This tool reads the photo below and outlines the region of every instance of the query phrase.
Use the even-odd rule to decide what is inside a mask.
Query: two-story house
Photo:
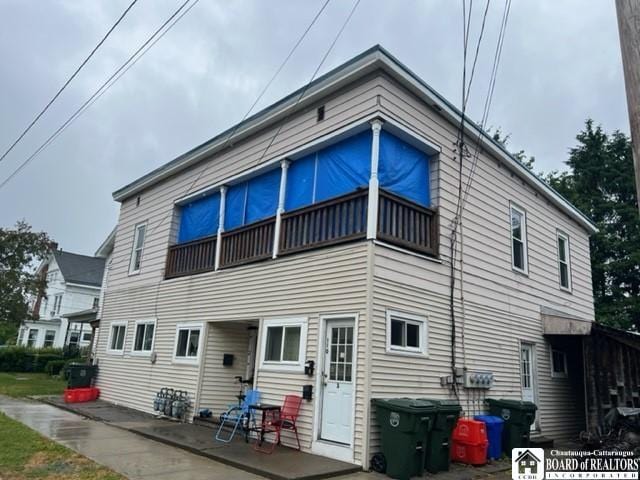
[[[464,135],[472,153],[478,145],[478,158],[465,158],[461,169],[466,199],[452,267],[451,231],[459,201],[457,141],[461,112],[378,45],[221,134],[113,193],[121,208],[101,323],[98,384],[103,399],[152,413],[154,394],[165,386],[189,391],[195,407],[222,411],[237,398],[235,375],[250,379],[266,403],[280,403],[286,393],[302,394],[304,386],[312,386],[312,397],[303,404],[298,424],[303,450],[364,465],[379,448],[379,431],[370,399],[380,397],[458,398],[468,414],[482,408],[481,397],[528,399],[540,406],[534,431],[553,438],[566,438],[583,427],[581,351],[544,337],[543,317],[594,320],[588,237],[596,229],[586,217],[471,122],[464,123]]]
[[[81,322],[70,321],[67,315],[80,311],[98,309],[105,262],[105,258],[82,255],[59,250],[55,250],[39,265],[36,274],[46,276],[47,282],[46,291],[35,300],[34,309],[37,314],[35,319],[25,320],[19,328],[17,344],[36,348],[45,347],[60,348],[67,345],[78,347],[85,347],[89,345],[92,337],[90,328],[85,328]]]

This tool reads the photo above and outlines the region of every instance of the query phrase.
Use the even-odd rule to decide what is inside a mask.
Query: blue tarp
[[[245,211],[245,224],[249,224],[276,214],[279,192],[281,173],[281,168],[276,169],[249,180],[248,185],[247,201]]]
[[[285,206],[287,211],[351,192],[358,188],[367,186],[370,174],[371,140],[371,131],[365,131],[293,162],[289,169],[287,181],[287,192]]]
[[[277,208],[281,170],[278,168],[229,188],[226,195],[225,216],[225,230],[230,230],[275,215]]]
[[[430,206],[429,157],[423,152],[401,140],[382,129],[380,138],[379,177],[380,187],[424,206]]]
[[[316,158],[318,154],[314,153],[292,162],[288,170],[285,204],[285,210],[290,211],[313,203],[313,198],[315,179]]]
[[[368,185],[370,174],[371,152],[371,131],[367,130],[322,150],[318,152],[315,196],[314,203],[351,192],[360,187],[364,187]]]
[[[216,193],[193,201],[181,207],[180,226],[178,236],[178,243],[186,242],[217,233],[219,222],[220,194]]]

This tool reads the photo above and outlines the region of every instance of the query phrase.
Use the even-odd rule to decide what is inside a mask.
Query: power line
[[[18,137],[0,157],[0,162],[6,157],[39,120],[43,115],[56,100],[103,44],[110,35],[121,22],[138,0],[133,0],[124,11],[80,65],[76,69],[57,92]]]
[[[309,25],[305,30],[294,46],[265,87],[253,103],[240,122],[235,126],[222,145],[221,149],[224,149],[239,127],[248,116],[278,74],[283,68],[317,20],[326,7],[330,0],[327,0],[322,6]],[[305,87],[301,95],[303,95],[319,69],[336,42],[338,37],[342,32],[348,21],[351,17],[360,0],[358,0],[333,42],[328,52],[326,53],[311,79]],[[198,176],[193,180],[185,191],[182,196],[188,195],[203,176],[211,168],[211,164],[206,168],[202,169]],[[263,159],[269,147],[279,132],[283,125],[289,117],[287,116],[282,122],[278,130],[261,156],[258,162]],[[152,233],[163,224],[170,214],[166,214],[160,221],[151,231]],[[299,97],[294,106],[297,105],[301,97]]]
[[[185,0],[180,6],[139,48],[107,79],[76,111],[42,144],[26,159],[4,180],[0,184],[0,190],[39,154],[45,149],[72,123],[104,93],[163,36],[192,8],[197,4],[199,0],[195,0],[183,14],[176,18],[179,14],[191,0]],[[177,20],[171,23],[174,18]]]
[[[325,53],[311,77],[302,90],[292,108],[293,110],[302,99],[324,63],[336,44],[356,10],[361,0],[356,0],[350,12],[343,23],[326,52]],[[281,123],[263,152],[257,163],[261,162],[276,139],[285,123],[289,119],[291,114],[289,114]]]

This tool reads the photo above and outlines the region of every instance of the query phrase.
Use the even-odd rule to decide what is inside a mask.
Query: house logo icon
[[[539,448],[516,448],[512,450],[512,476],[513,480],[543,480],[544,476],[544,450]]]

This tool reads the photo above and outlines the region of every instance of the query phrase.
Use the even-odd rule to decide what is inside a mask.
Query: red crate
[[[453,439],[468,444],[474,445],[483,443],[488,441],[486,429],[486,425],[484,422],[466,418],[460,418],[457,423],[452,436]]]
[[[87,402],[96,400],[99,396],[100,392],[98,388],[94,387],[89,387],[85,388],[80,388],[68,389],[68,388],[64,390],[64,399],[65,403],[74,403]]]
[[[487,441],[474,444],[470,444],[456,440],[453,440],[451,446],[450,453],[450,457],[452,461],[479,466],[487,463],[487,457],[488,443]]]

